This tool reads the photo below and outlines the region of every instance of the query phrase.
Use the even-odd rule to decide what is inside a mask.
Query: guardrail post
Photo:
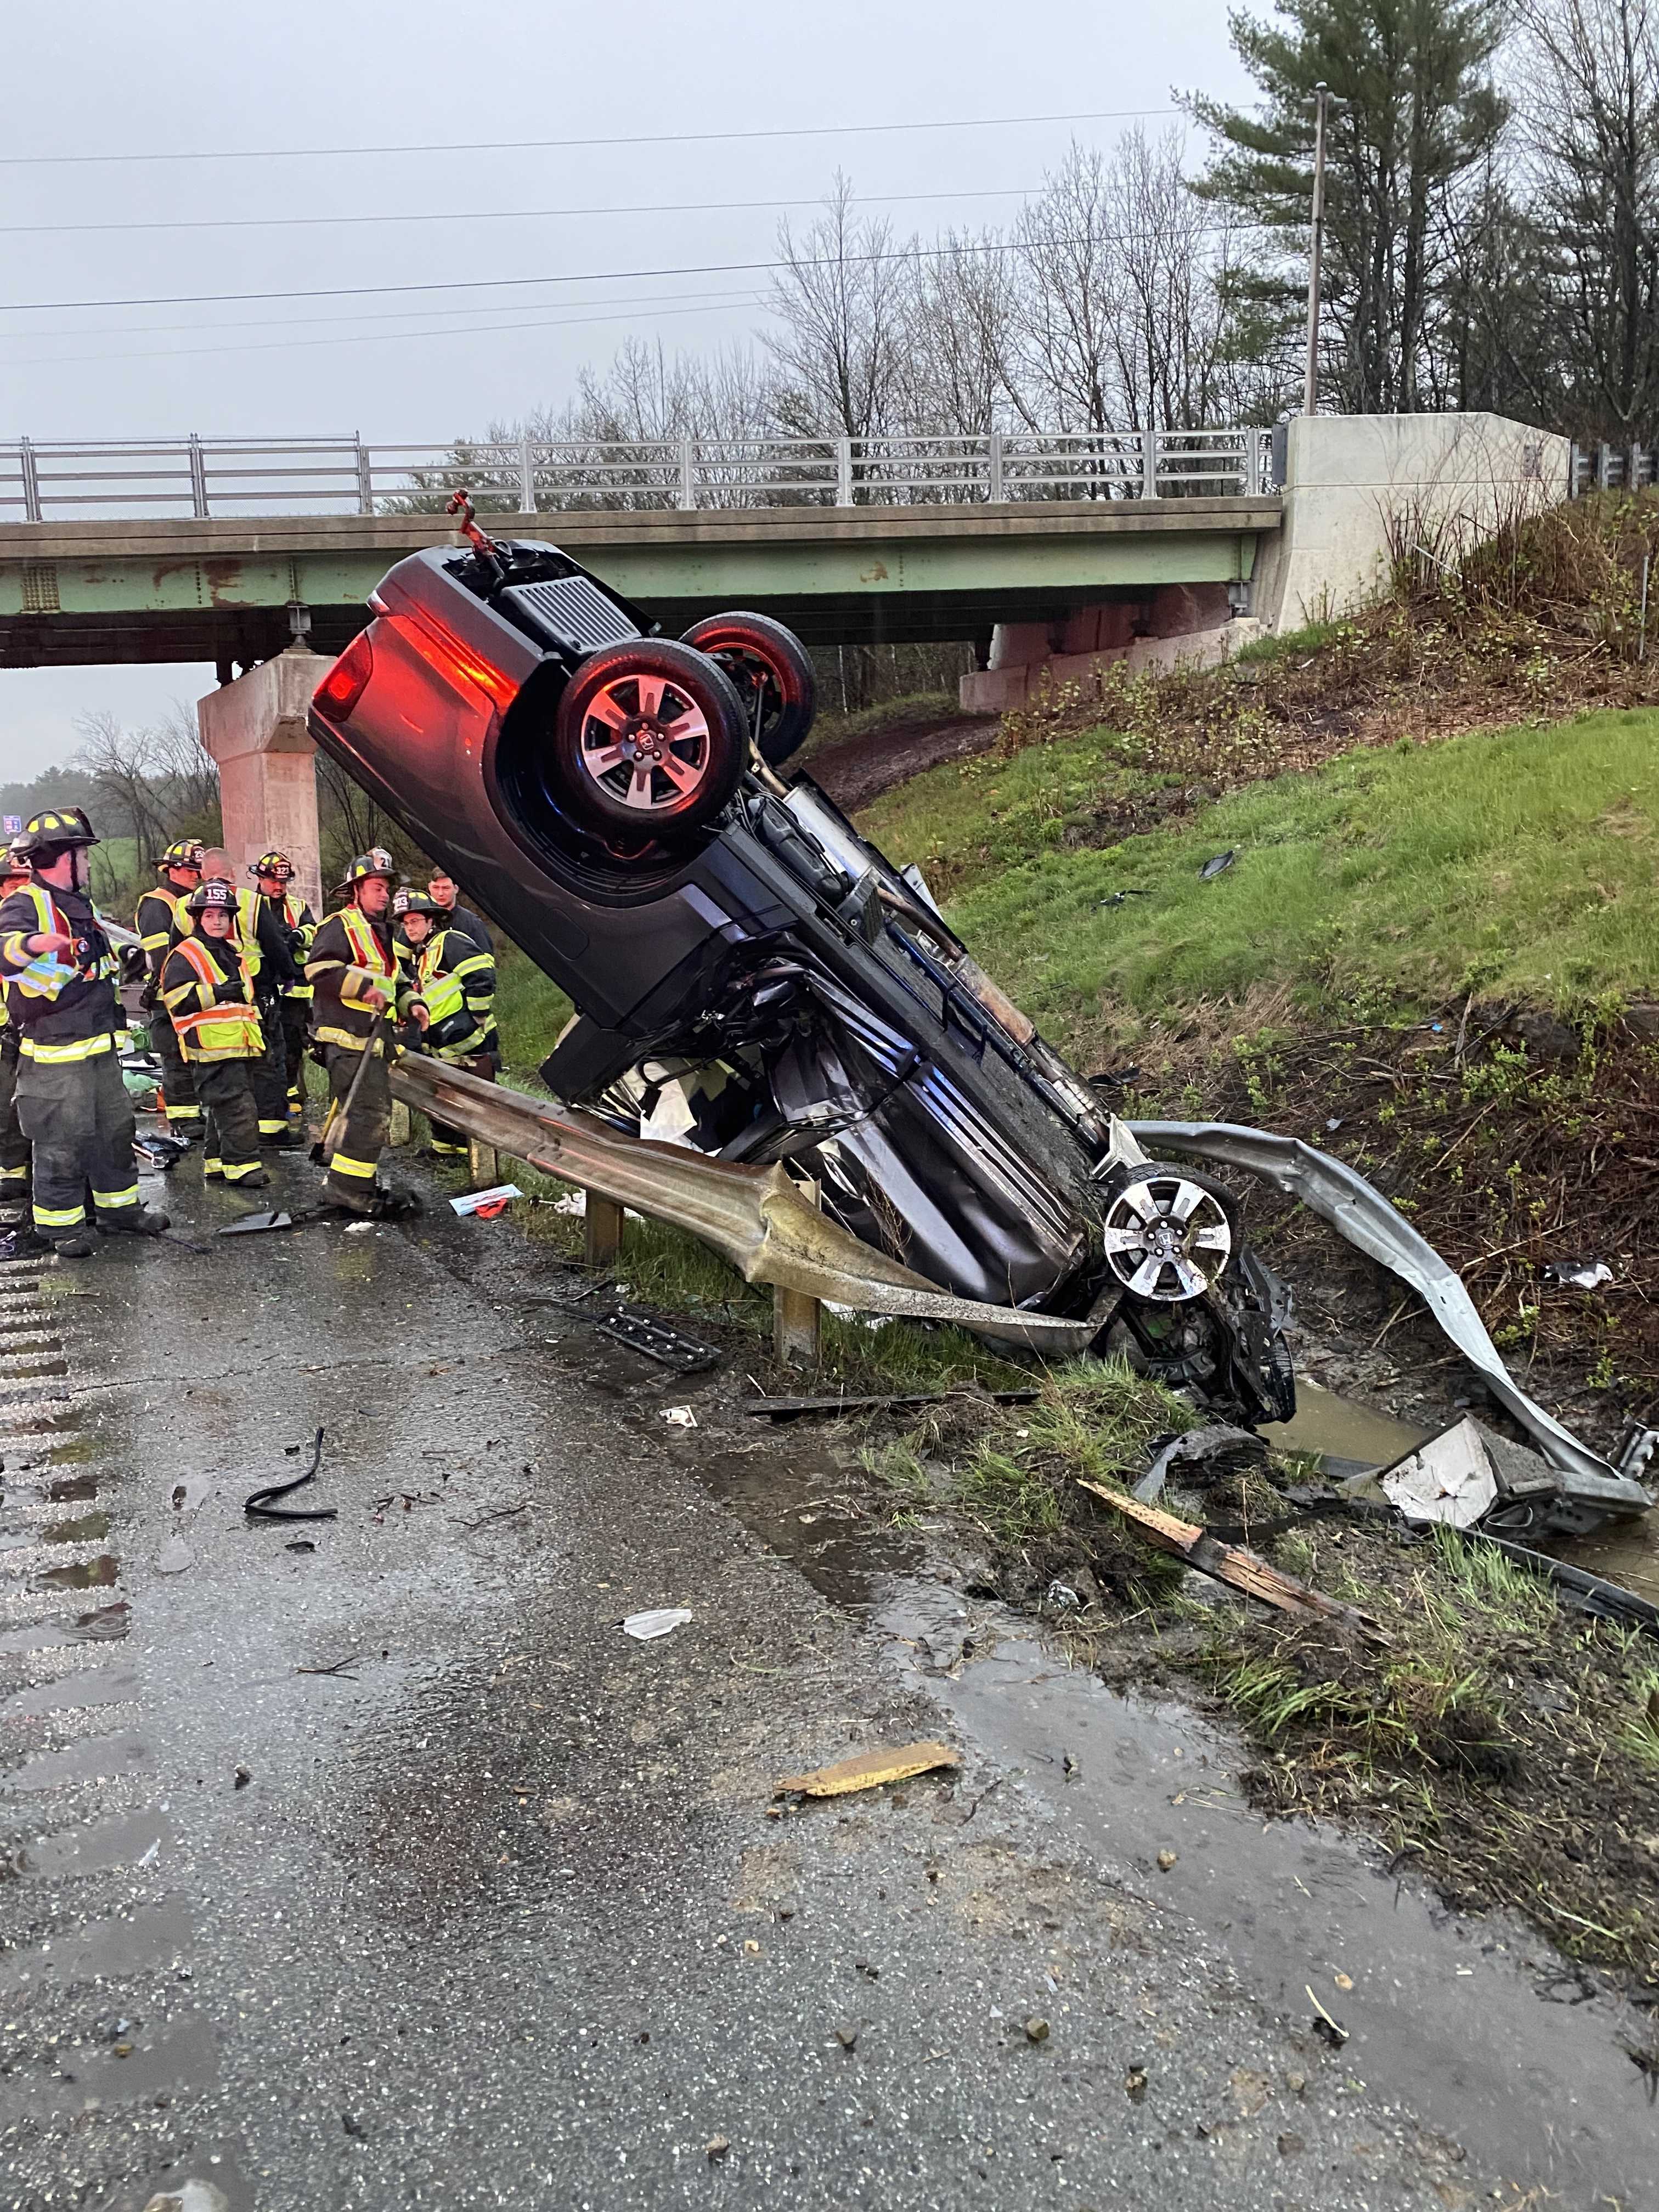
[[[1608,443],[1603,440],[1598,448],[1596,468],[1596,483],[1598,489],[1606,490],[1610,487],[1611,474],[1612,449]]]
[[[679,447],[679,487],[678,505],[681,510],[692,510],[696,508],[695,449],[693,440],[682,440]]]
[[[584,1261],[589,1267],[600,1268],[611,1265],[619,1255],[623,1241],[624,1210],[621,1203],[602,1197],[589,1188],[585,1194],[584,1233]]]
[[[526,514],[534,514],[537,510],[532,444],[527,434],[521,438],[520,444],[520,511]]]
[[[355,435],[354,442],[359,514],[371,517],[374,511],[371,455],[358,435]]]
[[[208,519],[209,511],[204,460],[201,440],[198,434],[191,433],[188,441],[188,455],[193,513],[196,519]]]
[[[988,441],[988,499],[992,503],[1002,503],[1005,498],[1004,478],[1005,441],[1003,433],[991,433]]]
[[[475,1138],[469,1138],[468,1147],[469,1188],[473,1190],[493,1188],[500,1179],[499,1162],[495,1148]]]
[[[810,1294],[774,1286],[774,1358],[780,1365],[816,1370],[820,1361],[822,1310],[820,1302]],[[801,1196],[815,1207],[821,1206],[821,1186],[814,1180],[801,1180],[796,1184]]]
[[[1141,495],[1143,498],[1156,499],[1158,495],[1158,435],[1150,428],[1140,434],[1142,452],[1142,478]]]
[[[854,492],[852,442],[850,436],[836,439],[836,507],[849,507],[854,504]]]
[[[1245,496],[1255,497],[1261,493],[1261,440],[1259,433],[1253,428],[1244,433],[1241,473],[1243,479],[1242,489]]]
[[[42,518],[38,470],[33,449],[30,440],[25,435],[20,439],[20,459],[25,518],[27,521],[40,523]]]

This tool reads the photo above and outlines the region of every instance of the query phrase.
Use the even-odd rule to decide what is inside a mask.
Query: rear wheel
[[[686,632],[682,641],[717,661],[730,678],[743,701],[750,738],[769,766],[779,767],[796,751],[811,728],[815,710],[816,680],[811,661],[800,641],[787,627],[757,612],[735,611],[706,617]]]
[[[701,828],[727,805],[744,770],[748,738],[743,702],[722,669],[699,653],[672,641],[636,640],[603,649],[583,660],[560,699],[554,720],[553,750],[562,802],[585,828],[657,838]]]

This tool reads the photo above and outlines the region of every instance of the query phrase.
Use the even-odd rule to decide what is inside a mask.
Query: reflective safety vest
[[[94,1033],[56,1042],[41,1042],[31,1035],[25,1016],[31,1011],[49,1011],[67,984],[73,981],[114,983],[119,968],[106,938],[100,938],[102,951],[90,961],[77,964],[53,954],[35,955],[6,977],[9,1011],[20,1030],[20,1052],[41,1065],[88,1060],[115,1048],[114,1024],[120,1018],[118,1006],[112,1008],[110,1026]],[[33,882],[20,886],[18,895],[28,897],[35,908],[36,927],[26,934],[61,935],[73,939],[77,933],[44,885]],[[93,908],[94,924],[102,920]]]
[[[203,1002],[195,1012],[177,1011],[173,1002],[183,1000],[188,991],[177,988],[166,994],[182,1055],[186,1060],[200,1062],[260,1059],[265,1050],[261,1023],[252,1003],[253,989],[251,968],[245,952],[238,951],[238,964],[243,999],[220,1003],[216,995],[226,981],[199,936],[180,940],[173,950],[198,975]]]
[[[432,943],[420,950],[416,957],[416,974],[422,999],[428,1009],[430,1030],[436,1030],[442,1023],[465,1009],[465,995],[460,976],[438,969],[434,958],[439,943]]]
[[[279,910],[283,925],[290,933],[300,935],[304,940],[301,949],[295,957],[301,973],[297,983],[284,987],[283,995],[286,998],[308,1001],[313,997],[313,987],[304,978],[303,969],[315,931],[315,922],[307,922],[305,904],[285,891],[281,901]]]

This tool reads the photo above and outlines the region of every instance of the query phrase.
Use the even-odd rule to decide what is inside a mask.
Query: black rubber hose
[[[272,1502],[314,1480],[320,1462],[325,1431],[320,1425],[315,1433],[311,1464],[302,1474],[286,1481],[262,1487],[251,1494],[245,1502],[245,1514],[252,1518],[282,1522],[337,1518],[337,1508],[281,1509]]]

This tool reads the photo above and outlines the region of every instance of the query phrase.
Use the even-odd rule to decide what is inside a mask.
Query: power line
[[[655,133],[620,142],[614,132],[599,137],[547,140],[422,143],[370,146],[336,144],[322,148],[231,149],[193,151],[145,150],[115,153],[0,156],[0,167],[53,167],[118,163],[183,163],[278,159],[319,160],[338,156],[356,157],[615,148],[624,142],[632,153],[647,147],[889,134],[1159,118],[1180,112],[1173,106],[1150,109],[867,124],[785,127],[702,133]]]
[[[771,273],[779,270],[869,265],[890,261],[1019,251],[1018,240],[987,240],[931,247],[909,246],[879,252],[708,264],[672,264],[653,268],[483,279],[428,281],[396,284],[301,288],[209,295],[131,295],[123,297],[0,303],[0,313],[11,313],[182,305],[247,304],[293,300],[404,295],[584,283],[636,281],[688,275]],[[1267,223],[1225,223],[1194,226],[1191,235],[1283,228]],[[1093,240],[1050,242],[1134,243],[1134,234],[1098,234]]]
[[[171,360],[207,355],[312,349],[395,340],[405,343],[491,333],[572,327],[615,322],[618,318],[614,308],[600,313],[525,319],[495,324],[469,323],[446,328],[349,332],[309,339],[278,339],[241,344],[173,347],[91,356],[21,356],[6,363],[7,368],[35,365],[83,365],[157,358]],[[759,306],[760,295],[747,293],[712,295],[690,305],[635,310],[629,320],[652,319],[680,314],[729,313],[738,307]]]
[[[0,236],[54,235],[114,233],[258,229],[605,217],[626,216],[759,210],[823,206],[823,193],[807,198],[693,203],[678,202],[528,210],[511,209],[236,218],[149,219],[128,222],[0,225]],[[968,188],[939,191],[861,195],[848,204],[860,206],[1001,197],[1031,197],[1036,187]]]

